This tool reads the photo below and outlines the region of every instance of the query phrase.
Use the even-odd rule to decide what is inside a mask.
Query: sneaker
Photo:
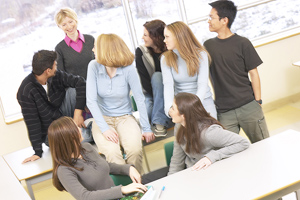
[[[167,130],[165,126],[158,124],[154,124],[155,129],[154,130],[154,135],[157,137],[165,137],[167,134]]]

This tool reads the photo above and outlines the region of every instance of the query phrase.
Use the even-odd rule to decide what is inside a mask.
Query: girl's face
[[[65,33],[69,36],[73,35],[77,33],[77,23],[74,19],[67,17],[65,17],[65,18],[59,26]]]
[[[176,49],[176,41],[175,37],[167,28],[167,26],[164,30],[164,37],[165,37],[164,41],[166,45],[168,50],[172,50]]]
[[[176,104],[174,100],[172,106],[170,109],[169,113],[172,118],[172,121],[175,123],[179,123],[183,125],[184,127],[185,123],[185,119],[183,114],[180,114]]]
[[[153,49],[154,46],[153,41],[150,37],[149,33],[145,27],[144,28],[144,33],[142,38],[144,41],[146,47],[152,47]]]

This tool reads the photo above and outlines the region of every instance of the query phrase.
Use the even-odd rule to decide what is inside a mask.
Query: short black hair
[[[220,1],[216,1],[208,4],[213,8],[216,9],[217,12],[219,17],[222,18],[228,17],[228,22],[227,27],[230,28],[236,16],[237,10],[237,8],[232,1],[224,0],[218,0]]]
[[[45,50],[41,50],[37,52],[36,52],[33,57],[32,62],[32,70],[33,74],[38,75],[38,76],[42,74],[45,70],[49,68],[52,69],[53,65],[57,58],[57,53],[54,51]]]

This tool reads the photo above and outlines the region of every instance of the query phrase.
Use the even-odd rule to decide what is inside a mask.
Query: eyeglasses
[[[214,18],[213,18],[210,16],[208,16],[208,21],[210,21],[216,19],[220,20],[221,18],[222,20],[222,17]],[[219,18],[219,19],[218,19],[218,18]]]

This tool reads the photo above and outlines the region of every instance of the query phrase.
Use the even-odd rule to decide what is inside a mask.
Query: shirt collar
[[[97,63],[100,65],[99,72],[101,74],[107,74],[106,70],[104,65]],[[122,67],[118,67],[120,68],[117,68],[116,75],[118,75],[123,74]]]
[[[72,41],[73,42],[68,36],[66,33],[65,38],[64,40],[69,47]],[[86,42],[85,41],[83,34],[81,34],[79,30],[77,30],[78,32],[78,40],[79,38],[82,42]]]

